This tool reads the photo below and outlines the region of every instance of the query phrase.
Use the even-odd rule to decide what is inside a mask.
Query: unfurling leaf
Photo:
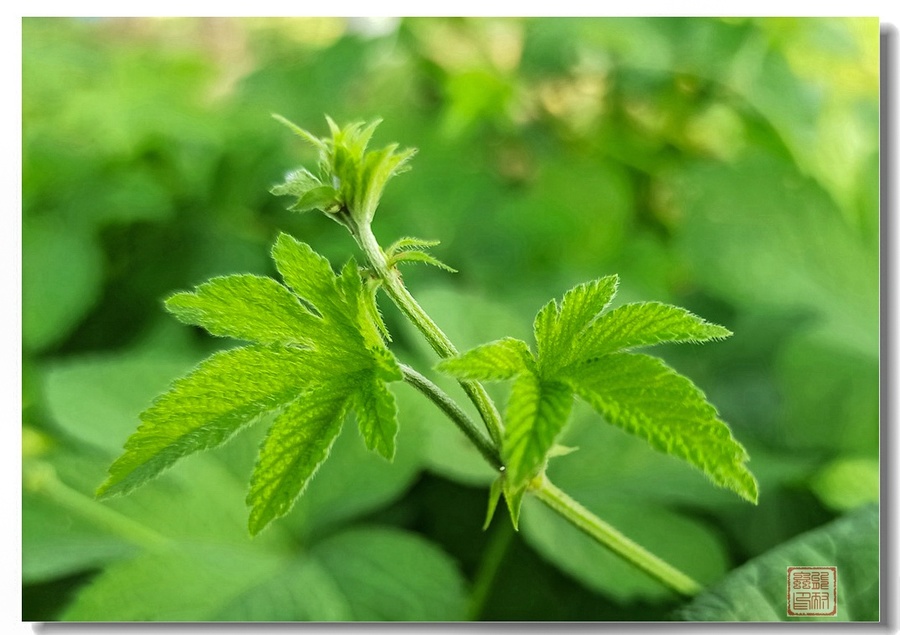
[[[440,268],[451,273],[456,273],[457,271],[428,253],[421,251],[410,250],[401,252],[394,256],[389,262],[389,267],[404,262],[419,262]]]
[[[331,134],[330,138],[319,138],[278,115],[273,116],[318,150],[318,175],[303,169],[290,173],[284,183],[271,188],[272,194],[293,196],[298,199],[290,209],[297,212],[318,209],[330,213],[346,210],[356,224],[370,224],[386,184],[392,177],[407,170],[409,160],[415,153],[414,149],[399,150],[395,143],[378,150],[368,150],[368,143],[381,120],[365,125],[361,121],[340,128],[331,118],[325,117]]]
[[[455,274],[456,270],[426,252],[427,248],[438,245],[440,241],[419,239],[412,237],[404,237],[392,244],[384,253],[389,269],[402,262],[420,262],[440,268]]]
[[[215,354],[178,382],[141,415],[141,427],[127,440],[124,454],[113,463],[108,477],[97,492],[101,496],[121,495],[143,484],[188,454],[221,445],[239,430],[269,413],[277,415],[258,456],[247,501],[251,507],[249,528],[253,535],[288,511],[329,452],[348,410],[355,410],[366,446],[390,460],[394,457],[397,428],[395,400],[385,384],[403,377],[396,360],[384,345],[372,320],[370,292],[362,283],[356,265],[351,261],[337,277],[326,259],[286,234],[281,234],[271,253],[287,288],[271,278],[243,275],[216,278],[198,287],[194,292],[175,294],[165,305],[181,321],[206,328],[211,334],[248,340],[254,344]]]

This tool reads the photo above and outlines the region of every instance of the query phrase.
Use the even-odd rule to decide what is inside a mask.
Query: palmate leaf
[[[521,490],[543,469],[566,422],[575,394],[582,398],[611,423],[648,441],[654,448],[684,460],[705,473],[716,484],[730,489],[754,503],[758,496],[756,481],[744,465],[748,456],[700,390],[695,385],[656,358],[623,351],[664,342],[700,342],[730,336],[728,329],[705,321],[683,309],[658,303],[634,303],[603,313],[617,293],[618,277],[608,276],[570,289],[559,304],[553,299],[538,312],[533,325],[538,354],[533,357],[526,343],[509,338],[492,342],[441,362],[437,369],[464,380],[515,380],[506,411],[502,456],[505,464],[504,494],[515,494],[519,502],[509,508],[515,514],[521,501]]]
[[[371,316],[371,304],[355,263],[350,262],[337,277],[326,259],[292,237],[280,234],[271,253],[288,288],[269,278],[242,275],[217,278],[198,287],[193,293],[178,293],[167,301],[166,307],[183,322],[204,327],[213,334],[234,337],[255,342],[248,346],[214,354],[186,377],[177,381],[142,414],[140,428],[126,441],[125,452],[111,465],[108,479],[99,487],[98,496],[125,494],[159,474],[183,456],[223,444],[243,427],[270,413],[277,415],[256,462],[247,501],[251,508],[249,526],[253,535],[289,510],[319,466],[326,459],[348,410],[356,410],[359,428],[367,446],[389,460],[394,456],[397,431],[396,408],[386,383],[403,377],[394,356],[385,348]]]

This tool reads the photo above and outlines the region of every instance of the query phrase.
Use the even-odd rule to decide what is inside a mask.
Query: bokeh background
[[[90,497],[145,406],[173,380],[215,349],[232,345],[177,323],[162,307],[164,297],[217,275],[240,272],[276,275],[267,253],[278,231],[287,231],[330,257],[337,268],[357,252],[346,231],[320,214],[294,215],[269,190],[289,170],[314,160],[308,148],[270,117],[275,112],[324,135],[326,113],[340,123],[383,118],[372,143],[419,148],[410,172],[390,182],[374,223],[382,245],[406,235],[441,240],[434,253],[459,273],[418,266],[404,269],[408,286],[462,350],[508,334],[530,340],[531,319],[542,304],[578,283],[618,272],[620,301],[656,300],[678,304],[735,332],[724,343],[658,348],[658,353],[702,388],[748,450],[762,490],[758,507],[713,487],[698,473],[612,428],[586,408],[578,408],[562,443],[580,448],[550,465],[554,481],[603,518],[704,583],[715,586],[808,533],[848,521],[858,542],[840,563],[856,585],[846,591],[843,619],[877,619],[879,459],[879,27],[877,19],[473,18],[68,19],[30,18],[22,20],[22,571],[24,620],[656,620],[722,617],[683,610],[685,602],[584,539],[538,505],[526,504],[518,534],[503,514],[482,531],[490,472],[447,420],[406,386],[395,385],[402,429],[394,465],[368,453],[350,421],[330,458],[290,515],[252,541],[246,531],[245,489],[263,424],[218,450],[189,458],[129,497],[99,504]],[[422,339],[385,305],[397,355],[426,371],[436,360]],[[490,386],[502,404],[504,387]]]

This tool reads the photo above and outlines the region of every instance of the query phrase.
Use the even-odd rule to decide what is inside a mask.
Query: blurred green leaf
[[[770,156],[756,155],[729,166],[711,164],[688,166],[676,180],[675,195],[685,219],[678,232],[678,248],[692,266],[695,277],[713,291],[743,307],[809,311],[820,329],[836,344],[874,357],[878,351],[878,253],[869,247],[856,230],[845,222],[834,202],[812,180],[805,178],[792,165]]]
[[[99,298],[102,284],[103,256],[91,235],[68,226],[59,220],[46,218],[37,219],[25,218],[22,227],[22,331],[23,345],[28,349],[41,350],[59,342],[68,336]]]
[[[419,291],[415,289],[417,299],[429,314],[438,316],[439,325],[460,350],[468,350],[486,342],[509,336],[524,340],[529,337],[531,331],[528,317],[520,315],[506,306],[485,296],[461,289],[433,284]],[[404,321],[400,327],[412,338],[419,351],[430,356],[431,350],[423,338]]]
[[[340,602],[329,597],[327,585],[318,580],[315,569],[309,570],[287,554],[269,553],[244,547],[209,544],[195,544],[172,551],[145,554],[108,568],[81,591],[62,617],[65,621],[124,621],[196,621],[241,620],[244,612],[251,612],[255,607],[246,605],[246,597],[261,596],[269,605],[266,612],[276,619],[324,619],[342,616]],[[292,584],[313,583],[312,593],[301,593],[290,586],[283,586],[286,576]],[[271,589],[264,588],[271,580],[276,586]]]
[[[585,403],[577,401],[572,420],[559,438],[558,444],[578,449],[549,463],[548,474],[553,482],[580,502],[588,506],[641,501],[647,504],[710,510],[737,505],[741,510],[747,505],[728,491],[711,486],[706,476],[686,462],[656,450],[643,440],[616,427],[597,425],[597,414]],[[751,461],[756,475],[757,467],[751,455]],[[763,472],[769,481],[769,469]]]
[[[108,568],[81,591],[62,619],[74,621],[336,621],[448,621],[462,619],[465,593],[464,582],[454,563],[429,542],[404,531],[371,527],[343,532],[313,545],[303,555],[216,544],[187,545],[177,550],[146,554]]]
[[[72,358],[50,364],[44,376],[44,388],[49,412],[55,423],[67,434],[111,453],[118,452],[138,422],[138,414],[150,404],[154,395],[164,390],[172,378],[190,369],[194,362],[185,356],[147,354],[129,355],[96,355]]]
[[[336,581],[337,585],[352,602],[353,619],[357,621],[455,621],[463,619],[466,591],[464,581],[453,562],[445,554],[417,535],[393,529],[367,528],[363,527],[336,535],[314,546],[311,552],[322,561]]]
[[[804,534],[741,566],[720,582],[696,598],[676,614],[678,618],[685,621],[754,622],[787,621],[879,621],[879,514],[877,506],[869,505],[817,529]],[[837,566],[837,593],[838,611],[835,617],[788,617],[786,609],[786,571],[788,566]]]
[[[835,346],[832,338],[821,330],[797,335],[782,346],[775,360],[773,374],[780,382],[782,404],[776,441],[779,446],[822,451],[830,453],[862,454],[874,458],[878,455],[880,417],[879,366],[876,359],[860,351]]]
[[[880,478],[879,462],[875,459],[859,458],[842,458],[829,463],[813,477],[811,486],[815,494],[830,508],[842,512],[867,504],[879,502]]]
[[[77,572],[103,567],[105,564],[137,554],[138,548],[107,532],[98,529],[80,517],[32,494],[23,493],[22,506],[22,579],[25,584],[58,578]]]

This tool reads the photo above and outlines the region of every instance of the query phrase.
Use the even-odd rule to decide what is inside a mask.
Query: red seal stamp
[[[787,616],[820,616],[825,617],[837,615],[837,568],[832,566],[821,567],[801,566],[787,567]]]

